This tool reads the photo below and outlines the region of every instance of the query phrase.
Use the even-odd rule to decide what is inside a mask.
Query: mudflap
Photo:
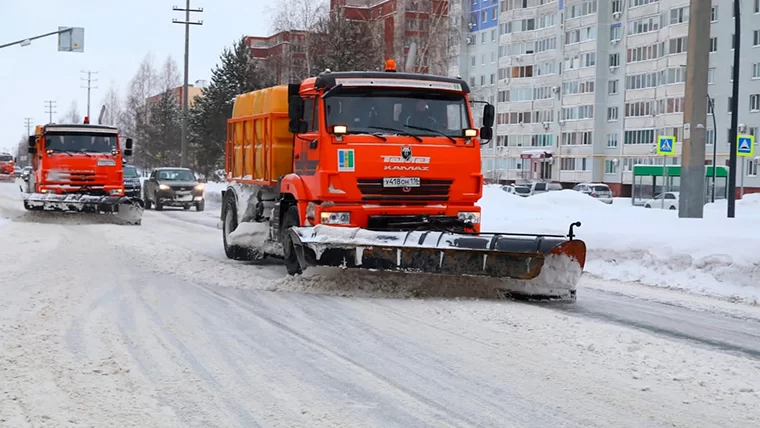
[[[110,219],[114,224],[140,225],[144,209],[143,199],[120,196],[101,196],[82,194],[54,194],[32,193],[22,193],[22,198],[26,209],[32,211],[45,211],[102,214],[113,215]]]
[[[329,266],[433,274],[492,278],[493,287],[501,289],[504,295],[513,298],[574,300],[576,288],[585,266],[586,246],[582,240],[575,239],[572,228],[581,225],[577,222],[571,225],[567,235],[512,234],[504,233],[461,234],[438,231],[386,232],[371,231],[364,229],[327,226],[295,227],[289,230],[302,271],[309,266]]]

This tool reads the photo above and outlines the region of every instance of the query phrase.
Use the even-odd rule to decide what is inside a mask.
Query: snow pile
[[[204,193],[204,197],[207,203],[209,203],[221,205],[222,199],[221,192],[227,188],[227,183],[212,183],[208,182],[210,183],[205,183]]]
[[[704,219],[679,219],[676,211],[636,207],[617,201],[609,206],[581,193],[569,190],[540,194],[525,198],[506,193],[497,186],[485,186],[483,197],[479,203],[483,210],[482,231],[567,234],[571,222],[580,221],[582,226],[574,230],[578,237],[586,242],[588,249],[586,271],[601,278],[625,281],[635,281],[650,285],[682,289],[705,294],[760,302],[760,253],[756,250],[760,237],[760,230],[756,226],[760,213],[760,195],[746,195],[745,199],[737,202],[737,219],[725,219],[725,201],[706,206]]]

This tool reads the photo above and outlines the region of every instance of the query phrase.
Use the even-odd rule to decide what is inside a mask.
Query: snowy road
[[[0,427],[106,426],[123,427],[497,427],[654,426],[747,427],[760,425],[760,309],[671,291],[585,278],[576,305],[536,305],[466,297],[488,297],[488,292],[469,291],[465,284],[422,284],[402,275],[376,275],[359,284],[355,274],[326,269],[294,281],[275,263],[259,266],[225,260],[213,212],[186,211],[146,212],[142,227],[82,223],[70,216],[52,221],[23,213],[14,185],[0,187]]]

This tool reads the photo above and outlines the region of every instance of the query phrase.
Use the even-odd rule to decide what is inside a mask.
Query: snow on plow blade
[[[119,196],[99,196],[83,194],[58,194],[36,193],[22,193],[24,205],[28,210],[35,211],[74,212],[80,213],[113,214],[117,223],[140,225],[145,205],[141,199]]]
[[[586,247],[584,241],[574,239],[573,227],[581,224],[577,222],[571,225],[567,236],[551,235],[495,233],[463,234],[435,231],[390,232],[379,232],[356,228],[345,228],[320,225],[313,227],[294,227],[290,231],[302,269],[310,265],[334,266],[453,275],[481,276],[519,280],[537,280],[540,274],[545,287],[574,290],[585,265]]]

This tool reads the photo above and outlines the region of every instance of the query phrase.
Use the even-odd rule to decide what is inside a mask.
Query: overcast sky
[[[184,13],[171,10],[174,5],[184,8],[186,0],[0,0],[0,45],[57,30],[59,26],[85,27],[85,53],[57,52],[57,35],[37,40],[27,47],[12,46],[0,50],[0,151],[6,150],[14,152],[20,138],[26,134],[24,117],[32,117],[35,124],[47,123],[45,100],[57,101],[55,121],[67,111],[72,101],[77,101],[80,114],[85,115],[87,100],[81,70],[99,71],[91,99],[91,121],[96,122],[102,99],[111,83],[116,84],[121,96],[144,56],[151,52],[158,66],[169,54],[175,58],[182,76],[184,48],[184,26],[172,23],[173,18],[184,19]],[[204,12],[191,14],[191,20],[203,20],[203,26],[191,26],[189,82],[208,78],[222,50],[243,35],[267,35],[271,33],[272,9],[264,0],[192,0],[191,8],[203,8]]]

